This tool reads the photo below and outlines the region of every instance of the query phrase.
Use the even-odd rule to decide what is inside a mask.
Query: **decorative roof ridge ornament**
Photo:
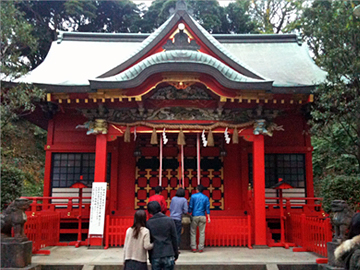
[[[179,22],[178,27],[179,32],[174,36],[173,40],[169,39],[163,47],[164,50],[192,50],[197,51],[201,48],[200,47],[196,42],[195,40],[190,40],[189,36],[185,32],[185,25],[184,23],[180,23]]]
[[[187,5],[185,1],[183,0],[179,0],[176,2],[176,6],[175,11],[187,11]]]

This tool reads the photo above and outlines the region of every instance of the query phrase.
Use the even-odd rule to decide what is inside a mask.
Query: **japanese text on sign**
[[[103,235],[104,230],[105,212],[106,199],[107,183],[99,182],[94,182],[92,188],[91,207],[89,225],[89,235]]]

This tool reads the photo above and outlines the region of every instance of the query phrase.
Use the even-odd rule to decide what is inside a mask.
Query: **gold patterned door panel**
[[[214,156],[210,157],[201,157],[201,172],[200,183],[206,187],[204,194],[210,198],[210,210],[224,210],[224,186],[223,165],[223,161],[222,157]],[[154,194],[153,188],[159,185],[159,157],[150,156],[146,157],[137,157],[135,179],[135,209],[142,209],[146,208],[147,201],[150,196]],[[165,157],[163,160],[162,183],[163,191],[162,195],[164,196],[169,209],[171,200],[182,183],[179,182],[179,166],[178,157]],[[197,174],[196,157],[184,157],[184,188],[186,192],[186,198],[189,199],[189,194],[196,193],[195,189],[197,185]]]

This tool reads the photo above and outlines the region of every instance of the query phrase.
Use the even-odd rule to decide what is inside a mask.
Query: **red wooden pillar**
[[[305,161],[306,167],[305,165],[306,171],[306,188],[307,188],[306,192],[306,196],[309,197],[314,197],[313,180],[313,173],[312,154],[312,149],[313,148],[309,147],[310,150],[308,150],[305,156]]]
[[[264,135],[257,135],[253,137],[253,174],[254,196],[254,215],[255,237],[255,246],[266,246],[266,224],[265,201],[265,164],[264,141]]]
[[[95,163],[94,182],[106,182],[106,176],[107,154],[107,135],[99,134],[97,135],[96,136],[96,142],[95,159]],[[94,236],[90,235],[89,240],[89,246],[92,247],[101,247],[103,243],[103,234],[102,236],[98,235]],[[92,207],[90,211],[94,211]],[[105,215],[104,218],[105,220]]]
[[[45,164],[44,179],[44,183],[43,196],[48,198],[51,194],[51,176],[52,156],[52,149],[53,143],[54,125],[54,121],[52,118],[48,123],[47,143],[45,147],[46,155]],[[49,201],[45,201],[46,204]]]
[[[107,154],[107,135],[99,134],[96,138],[96,142],[95,163],[95,168],[94,181],[97,182],[106,182],[106,174]]]

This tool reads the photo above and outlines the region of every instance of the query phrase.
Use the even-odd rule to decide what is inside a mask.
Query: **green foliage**
[[[325,212],[330,212],[331,208],[331,202],[334,200],[342,200],[346,201],[351,208],[355,210],[360,210],[359,198],[360,198],[360,176],[335,175],[327,175],[321,182],[321,195],[323,198],[323,208]]]
[[[315,101],[312,110],[311,130],[315,137],[314,142],[315,149],[314,154],[315,160],[314,164],[321,165],[316,168],[315,173],[336,173],[359,174],[360,154],[360,59],[360,19],[353,16],[353,8],[360,1],[314,1],[312,7],[305,9],[302,21],[302,27],[305,37],[314,55],[316,62],[328,72],[327,81],[319,86],[314,93]]]
[[[35,185],[43,179],[44,175],[45,155],[44,146],[46,143],[46,131],[24,120],[10,122],[2,131],[1,136],[1,164],[10,167],[15,167],[32,175],[34,180]]]
[[[225,8],[219,5],[218,1],[214,0],[206,0],[202,1],[190,0],[186,0],[189,12],[194,19],[210,33],[247,33],[254,32],[254,28],[255,24],[251,22],[250,17],[247,13],[248,6],[247,2],[241,2],[232,3]],[[176,4],[176,0],[155,0],[144,14],[140,29],[143,32],[152,32],[156,29],[169,18],[171,10],[175,10]]]
[[[193,1],[188,1],[189,8],[193,9],[192,10],[192,14],[193,18],[199,22],[199,24],[203,26],[208,32],[213,33],[224,33],[229,20],[226,20],[226,16],[225,9],[219,5],[218,1],[214,0],[198,1],[191,0]]]
[[[1,44],[0,48],[1,56],[1,73],[11,80],[16,78],[24,74],[28,71],[29,65],[22,55],[22,51],[26,49],[31,53],[34,54],[37,48],[37,41],[33,36],[29,34],[32,30],[32,26],[24,20],[23,13],[15,8],[14,2],[10,1],[1,2],[0,8],[1,28]]]
[[[131,32],[134,33],[139,32],[141,19],[140,14],[141,11],[137,5],[132,2],[128,0],[123,0],[121,1],[94,1],[94,9],[87,17],[92,19],[88,19],[86,23],[78,24],[77,31],[88,32],[106,32],[111,33],[116,32],[127,33]],[[71,14],[68,10],[68,14],[78,16],[82,14],[82,13],[77,12],[75,8]],[[87,1],[77,1],[80,2],[89,2]]]
[[[5,85],[2,85],[1,94],[1,105],[0,109],[1,117],[0,121],[1,129],[4,131],[5,126],[11,122],[17,120],[21,117],[29,114],[34,111],[36,107],[34,103],[45,97],[44,91],[30,85],[24,84],[18,84],[18,85],[10,87],[4,89]]]
[[[148,9],[143,16],[143,19],[141,25],[141,32],[146,33],[152,32],[154,31],[160,26],[169,18],[170,14],[170,9],[175,9],[176,1],[177,0],[156,0],[151,3],[151,5]]]
[[[239,34],[246,33],[259,33],[256,29],[256,22],[252,21],[250,16],[248,12],[247,12],[249,8],[249,2],[245,1],[238,1],[236,2],[230,3],[225,9],[225,11],[227,15],[228,22],[227,26],[228,28],[223,32],[226,33],[235,33]]]
[[[43,180],[42,180],[38,182],[25,180],[23,184],[22,193],[21,191],[21,196],[28,197],[42,197],[43,195]]]
[[[22,54],[23,50],[29,51],[29,55],[34,54],[37,48],[37,40],[29,33],[32,31],[32,27],[23,17],[24,14],[17,10],[13,2],[9,1],[10,2],[5,2],[0,5],[1,19],[2,26],[1,29],[1,71],[4,78],[1,78],[9,82],[26,73],[29,69],[28,61]],[[36,99],[38,100],[44,97],[43,91],[25,84],[19,84],[15,86],[7,86],[4,82],[1,86],[1,103],[0,112],[1,114],[0,125],[2,132],[6,125],[24,115],[30,113],[35,110],[35,106],[32,102]]]
[[[285,33],[290,32],[298,27],[298,19],[300,18],[303,7],[304,1],[300,0],[237,0],[238,3],[248,2],[248,6],[247,11],[256,27],[256,31],[260,33],[269,34]]]
[[[1,210],[3,210],[5,205],[9,204],[11,202],[17,198],[21,196],[23,181],[26,179],[30,181],[33,181],[30,174],[26,173],[19,169],[13,166],[2,165],[1,168]]]

